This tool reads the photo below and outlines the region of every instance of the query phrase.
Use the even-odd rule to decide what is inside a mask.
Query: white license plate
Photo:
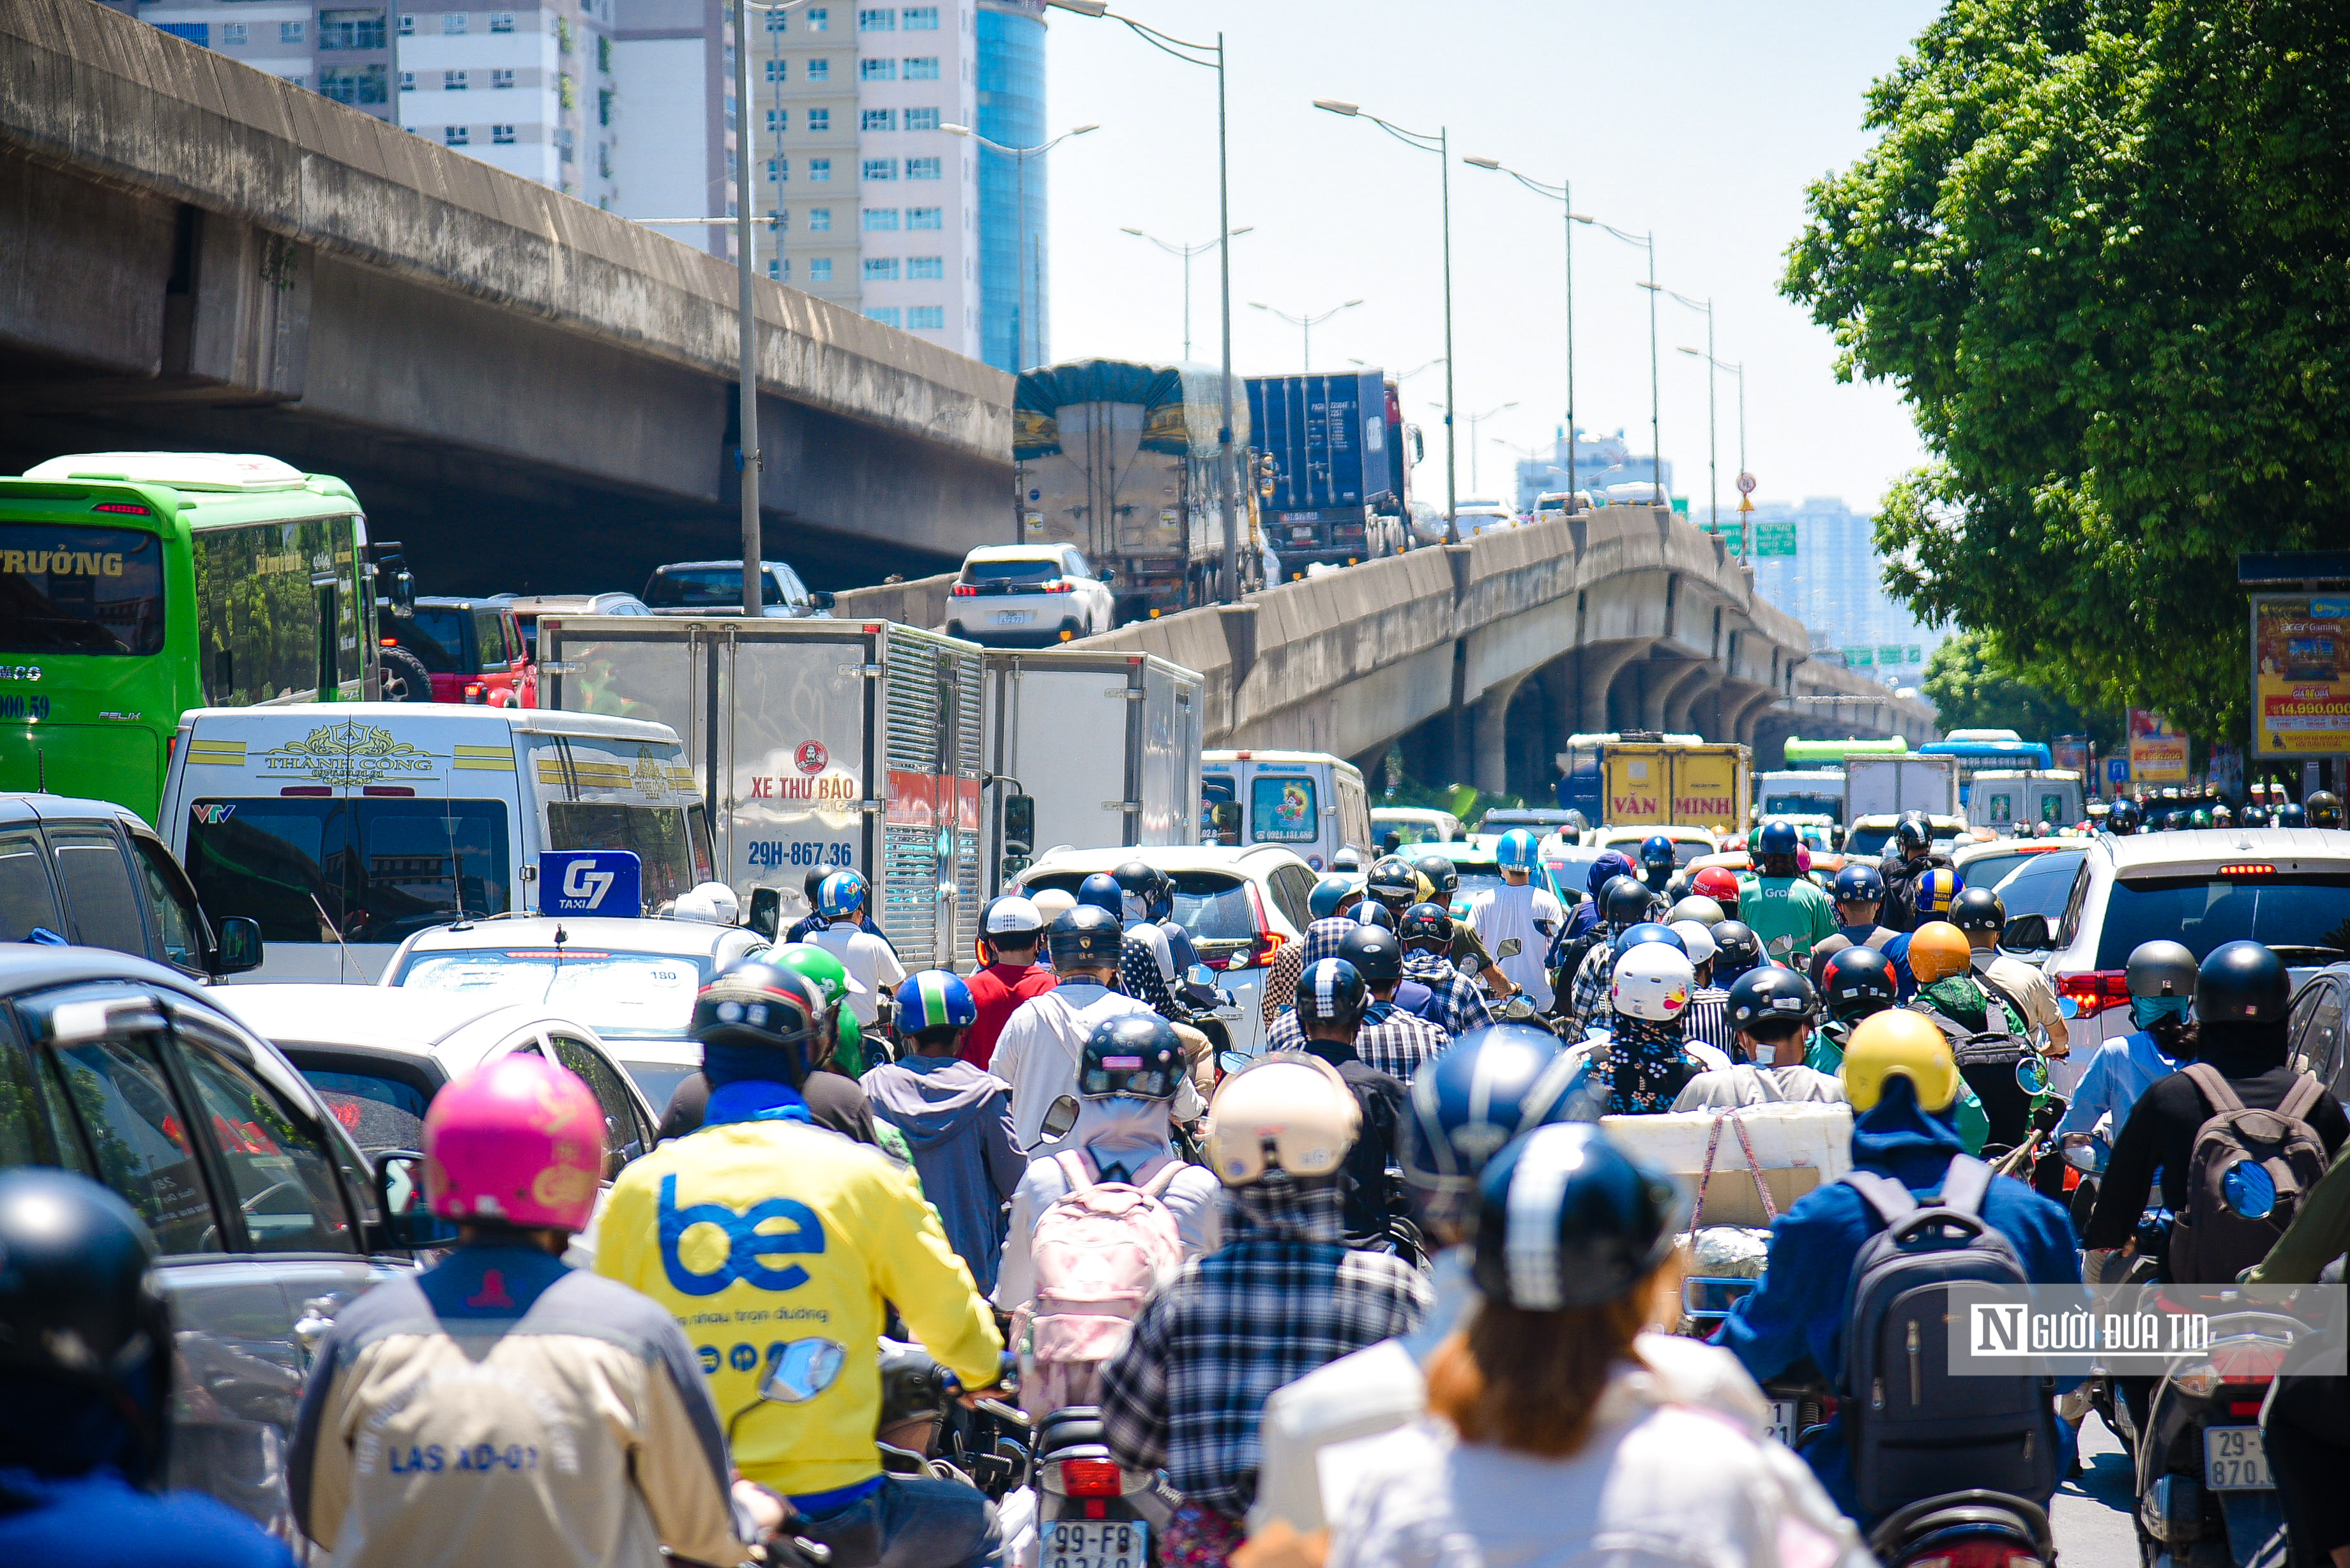
[[[2274,1490],[2274,1484],[2258,1427],[2206,1428],[2204,1434],[2205,1483],[2209,1490]]]
[[[1033,610],[1000,610],[993,613],[993,623],[1000,626],[1028,625],[1034,622],[1036,612]]]
[[[1767,1435],[1791,1448],[1794,1447],[1799,1437],[1800,1406],[1796,1400],[1771,1400],[1771,1414]]]
[[[1147,1526],[1141,1522],[1057,1521],[1048,1524],[1042,1546],[1040,1568],[1147,1568]]]

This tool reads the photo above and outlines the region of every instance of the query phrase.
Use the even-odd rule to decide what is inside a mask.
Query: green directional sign
[[[1744,541],[1742,529],[1736,522],[1730,522],[1716,525],[1710,524],[1699,524],[1700,527],[1709,534],[1721,539],[1729,554],[1734,557],[1742,556]]]
[[[1797,527],[1794,521],[1758,523],[1755,528],[1757,558],[1779,557],[1791,558],[1797,556]]]
[[[1846,665],[1850,668],[1873,667],[1875,659],[1875,649],[1866,647],[1856,647],[1844,649]]]
[[[1923,651],[1921,647],[1918,645],[1912,645],[1908,648],[1907,663],[1914,665],[1921,663]]]
[[[1877,664],[1889,667],[1902,664],[1903,649],[1898,645],[1887,645],[1879,647],[1877,650]]]

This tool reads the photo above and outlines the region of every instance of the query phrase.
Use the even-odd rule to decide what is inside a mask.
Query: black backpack
[[[1839,1389],[1858,1501],[1866,1513],[1881,1515],[1922,1499],[1970,1489],[1989,1489],[2046,1504],[2059,1482],[2052,1381],[2037,1375],[1956,1377],[1949,1370],[1949,1322],[1953,1284],[2022,1287],[2029,1280],[2014,1248],[1980,1217],[1993,1173],[1982,1161],[1960,1155],[1951,1159],[1939,1198],[1923,1204],[1892,1178],[1856,1168],[1841,1179],[1860,1195],[1883,1225],[1861,1248],[1852,1267]]]

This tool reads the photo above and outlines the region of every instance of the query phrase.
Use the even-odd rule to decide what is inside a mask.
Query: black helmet
[[[1931,847],[1931,826],[1922,812],[1913,811],[1904,814],[1894,831],[1894,842],[1905,857]]]
[[[120,1456],[134,1483],[160,1486],[163,1480],[170,1425],[172,1345],[169,1308],[148,1271],[156,1249],[146,1227],[127,1202],[88,1179],[62,1170],[28,1167],[0,1173],[0,1370],[87,1387],[130,1428],[136,1452]]]
[[[2137,801],[2129,797],[2125,796],[2115,799],[2105,816],[2107,830],[2118,836],[2129,836],[2137,832],[2140,825],[2141,815]]]
[[[2247,939],[2220,944],[2204,959],[2199,968],[2193,1003],[2196,1017],[2203,1023],[2281,1023],[2285,1019],[2291,988],[2287,968],[2267,946]]]
[[[1605,923],[1619,930],[1648,919],[1656,896],[1649,888],[1633,876],[1617,876],[1606,882],[1600,892],[1600,912]]]
[[[1094,1026],[1082,1046],[1078,1094],[1087,1099],[1126,1096],[1168,1101],[1176,1094],[1183,1066],[1183,1050],[1170,1024],[1155,1012],[1129,1012],[1105,1020]]]
[[[2344,824],[2344,812],[2340,797],[2330,790],[2319,790],[2308,794],[2303,805],[2308,826],[2314,828],[2341,828]]]
[[[1113,874],[1122,891],[1139,899],[1146,918],[1154,920],[1164,919],[1172,911],[1173,883],[1165,872],[1139,859],[1121,864]]]
[[[1895,1005],[1898,999],[1898,981],[1891,962],[1881,950],[1856,944],[1835,952],[1827,961],[1823,973],[1822,997],[1828,1014],[1840,1022],[1849,1023]]]
[[[2002,931],[2006,922],[2006,913],[2003,902],[1991,888],[1970,886],[1961,889],[1952,901],[1947,919],[1963,931]]]
[[[1794,971],[1767,965],[1748,971],[1729,990],[1724,1013],[1731,1029],[1746,1029],[1762,1020],[1779,1019],[1805,1023],[1815,1013],[1818,1001],[1809,980]]]
[[[1096,905],[1080,903],[1059,915],[1046,930],[1048,948],[1055,969],[1112,967],[1118,963],[1124,932],[1119,918]]]
[[[2270,814],[2265,805],[2257,801],[2246,805],[2238,815],[2240,825],[2248,827],[2264,827],[2270,825]]]
[[[1400,981],[1402,974],[1403,949],[1397,934],[1380,926],[1360,923],[1341,940],[1336,956],[1354,965],[1367,985],[1386,985]]]
[[[1436,853],[1424,853],[1416,862],[1416,869],[1430,885],[1437,902],[1447,904],[1459,888],[1459,875],[1457,867],[1449,857]]]
[[[725,970],[700,990],[692,1011],[690,1033],[701,1044],[756,1048],[774,1053],[773,1078],[797,1088],[812,1070],[811,1047],[821,1033],[829,1005],[813,981],[793,969],[762,960],[750,960]]]
[[[2139,944],[2128,956],[2124,972],[2128,994],[2134,998],[2191,997],[2197,992],[2199,969],[2190,950],[2175,940],[2157,940]]]
[[[1717,950],[1711,970],[1713,984],[1727,986],[1762,961],[1762,940],[1750,926],[1737,919],[1724,919],[1711,929]]]
[[[1374,863],[1367,876],[1366,891],[1374,899],[1400,909],[1419,900],[1420,882],[1418,873],[1399,855],[1382,856]]]
[[[1396,915],[1387,905],[1374,898],[1365,898],[1341,912],[1341,917],[1354,921],[1359,925],[1370,925],[1392,930],[1397,927]]]
[[[1572,1102],[1565,1092],[1576,1071],[1549,1031],[1528,1024],[1502,1023],[1468,1031],[1446,1052],[1423,1063],[1411,1079],[1409,1111],[1399,1130],[1399,1160],[1411,1198],[1423,1219],[1458,1231],[1474,1218],[1476,1180],[1488,1160],[1510,1140],[1534,1127],[1566,1118]]]
[[[1480,1210],[1472,1272],[1486,1298],[1523,1311],[1551,1312],[1595,1305],[1625,1298],[1671,1251],[1679,1201],[1672,1179],[1635,1162],[1594,1123],[1568,1122],[1542,1127],[1505,1147],[1489,1161],[1480,1178]]]
[[[1350,1026],[1358,1020],[1367,1002],[1367,991],[1360,973],[1352,963],[1342,958],[1319,959],[1305,966],[1297,983],[1296,1006],[1301,1023],[1331,1023]]]
[[[1449,951],[1452,937],[1453,922],[1448,910],[1437,903],[1422,903],[1408,908],[1399,924],[1398,935],[1407,947],[1419,947],[1425,944],[1430,950]]]

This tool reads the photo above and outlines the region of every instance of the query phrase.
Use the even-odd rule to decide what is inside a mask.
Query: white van
[[[1280,843],[1301,856],[1314,870],[1361,870],[1373,860],[1373,830],[1362,773],[1353,763],[1329,753],[1254,750],[1207,750],[1201,755],[1202,842],[1233,846]]]
[[[536,909],[537,857],[544,849],[624,848],[639,855],[647,913],[712,876],[706,809],[674,731],[656,722],[542,710],[364,702],[192,710],[182,715],[172,745],[160,825],[210,912],[257,919],[265,940],[265,961],[249,980],[371,983],[406,937],[460,919]]]

